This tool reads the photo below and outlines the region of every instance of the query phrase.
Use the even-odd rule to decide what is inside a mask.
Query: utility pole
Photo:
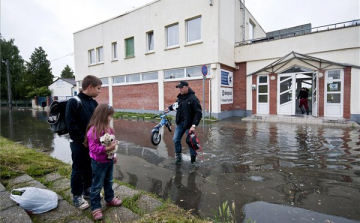
[[[9,63],[9,59],[6,59],[6,63],[5,61],[6,67],[7,78],[8,90],[8,97],[9,109],[12,109],[12,96],[11,87],[10,78]]]

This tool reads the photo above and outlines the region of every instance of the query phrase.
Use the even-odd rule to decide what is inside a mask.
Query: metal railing
[[[357,20],[354,20],[338,23],[327,25],[316,27],[309,29],[303,29],[292,32],[280,33],[282,34],[267,37],[263,37],[254,39],[244,40],[246,41],[236,42],[235,45],[238,46],[251,44],[269,41],[286,38],[303,35],[309,34],[326,31],[343,28],[347,27],[358,26],[360,25],[360,19],[355,19]]]

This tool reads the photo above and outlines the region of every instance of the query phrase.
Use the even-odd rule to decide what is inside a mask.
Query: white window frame
[[[153,30],[146,33],[146,52],[149,53],[153,53],[154,51],[154,32]],[[150,34],[152,34],[152,49],[150,49],[151,45],[150,40]]]
[[[200,16],[199,16],[186,20],[186,44],[191,44],[195,43],[202,42],[202,25],[201,27],[202,17]],[[189,35],[191,34],[189,28],[190,30],[189,22],[191,22],[199,19],[200,21],[199,20],[200,24],[200,25],[199,29],[200,28],[199,32],[200,34],[200,38],[198,39],[193,40],[189,41]]]
[[[270,98],[269,96],[270,90],[270,86],[269,77],[270,79],[269,75],[258,75],[257,78],[256,95],[257,109],[257,113],[260,114],[269,114],[270,110],[269,109],[270,101],[269,103]],[[259,112],[259,105],[262,104],[265,106],[267,106],[267,112],[263,113]],[[264,86],[262,85],[267,85],[267,93],[259,93],[259,90],[260,86]],[[259,96],[261,96],[262,95],[266,95],[267,97],[267,102],[259,102]],[[267,82],[265,83],[260,83],[260,77],[267,77]]]
[[[96,49],[96,53],[97,63],[103,63],[104,61],[104,50],[102,45],[101,47],[97,47]]]
[[[194,79],[194,80],[198,79],[202,79],[203,77],[203,75],[196,76],[192,76],[188,77],[187,74],[187,69],[190,68],[198,67],[201,70],[202,65],[198,65],[196,66],[192,66],[181,68],[176,68],[168,69],[164,70],[164,81],[181,80],[190,80]],[[167,72],[172,70],[183,70],[183,75],[182,77],[166,78],[165,75],[166,71]],[[208,67],[208,72],[207,77],[211,76],[211,71],[210,66],[209,64],[205,65]]]
[[[324,116],[327,117],[343,117],[344,99],[344,70],[342,69],[333,69],[331,70],[326,70],[325,72],[325,76],[324,91],[325,89],[324,96]],[[329,103],[327,102],[328,94],[340,94],[340,103]],[[340,82],[341,90],[339,91],[328,91],[327,86],[330,82],[331,84],[333,82]],[[329,72],[331,72],[332,71],[340,71],[340,79],[330,80],[329,77]],[[340,113],[336,115],[330,115],[329,113],[331,106],[335,106],[340,107]]]
[[[170,25],[169,25],[165,27],[166,31],[165,34],[166,32],[166,47],[167,49],[172,48],[174,48],[179,47],[179,43],[180,45],[179,40],[180,42],[179,37],[179,23],[175,23]],[[169,45],[169,28],[174,27],[176,26],[177,28],[177,43],[173,44],[174,45]]]
[[[108,77],[103,77],[105,78],[100,78],[100,79],[102,82],[102,86],[108,86],[109,84],[109,82]]]
[[[94,49],[90,49],[88,52],[89,56],[89,65],[91,65],[95,64],[96,59],[95,56],[95,50]]]
[[[113,86],[122,85],[126,84],[126,75],[120,75],[112,77],[113,79]],[[114,78],[118,78],[116,77],[124,77],[124,82],[122,82],[116,83],[114,80]]]
[[[124,47],[125,59],[134,58],[135,56],[135,37],[133,36],[125,39],[124,40]],[[128,54],[127,49],[127,43],[128,43],[127,41],[131,39],[133,39],[133,47],[132,51],[133,49],[133,54],[131,55],[126,55]]]
[[[117,42],[113,42],[111,45],[112,53],[112,60],[118,60],[118,55]]]

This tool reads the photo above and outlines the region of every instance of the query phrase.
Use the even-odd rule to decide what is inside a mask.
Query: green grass
[[[9,179],[21,175],[25,173],[33,177],[40,177],[49,173],[53,172],[57,172],[62,175],[67,177],[70,175],[71,169],[70,165],[51,157],[36,150],[25,147],[0,136],[0,173],[1,179]]]
[[[49,173],[57,173],[68,178],[70,177],[71,169],[71,165],[58,160],[38,151],[19,144],[0,136],[0,182],[6,187],[8,180],[24,174],[28,174],[40,182],[44,182],[44,176]],[[186,211],[172,204],[170,200],[166,201],[161,201],[164,203],[157,210],[149,214],[145,214],[139,208],[137,204],[140,194],[149,194],[146,192],[140,192],[142,193],[131,198],[125,199],[123,205],[143,217],[135,222],[143,222],[150,223],[165,222],[169,223],[173,222],[196,223],[201,223],[208,222],[192,215],[190,211]],[[65,195],[64,191],[59,191],[59,194],[71,203],[71,198]],[[33,222],[39,222],[35,215],[31,218]],[[122,185],[131,186],[119,181],[115,181]],[[52,183],[47,183],[48,188],[52,188]],[[89,211],[88,217],[92,218]],[[85,216],[88,212],[84,212]]]

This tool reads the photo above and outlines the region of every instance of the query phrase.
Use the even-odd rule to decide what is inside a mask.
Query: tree
[[[18,48],[14,43],[14,39],[11,39],[8,41],[0,37],[0,58],[1,70],[0,85],[1,99],[5,100],[9,99],[8,98],[6,71],[6,65],[2,62],[8,59],[9,61],[9,66],[11,86],[12,96],[13,99],[24,99],[26,95],[26,91],[25,88],[26,84],[25,79],[25,70],[26,72],[25,62],[21,56],[20,57],[20,52]]]
[[[71,68],[67,65],[66,66],[62,71],[61,74],[61,78],[68,78],[75,79],[74,73]]]
[[[27,62],[27,80],[28,86],[35,88],[33,89],[40,88],[46,86],[46,87],[50,85],[53,81],[54,75],[53,77],[51,69],[52,70],[50,66],[50,62],[47,58],[46,59],[47,55],[44,50],[40,46],[39,48],[35,48],[35,50],[32,54],[30,58],[30,62]]]

